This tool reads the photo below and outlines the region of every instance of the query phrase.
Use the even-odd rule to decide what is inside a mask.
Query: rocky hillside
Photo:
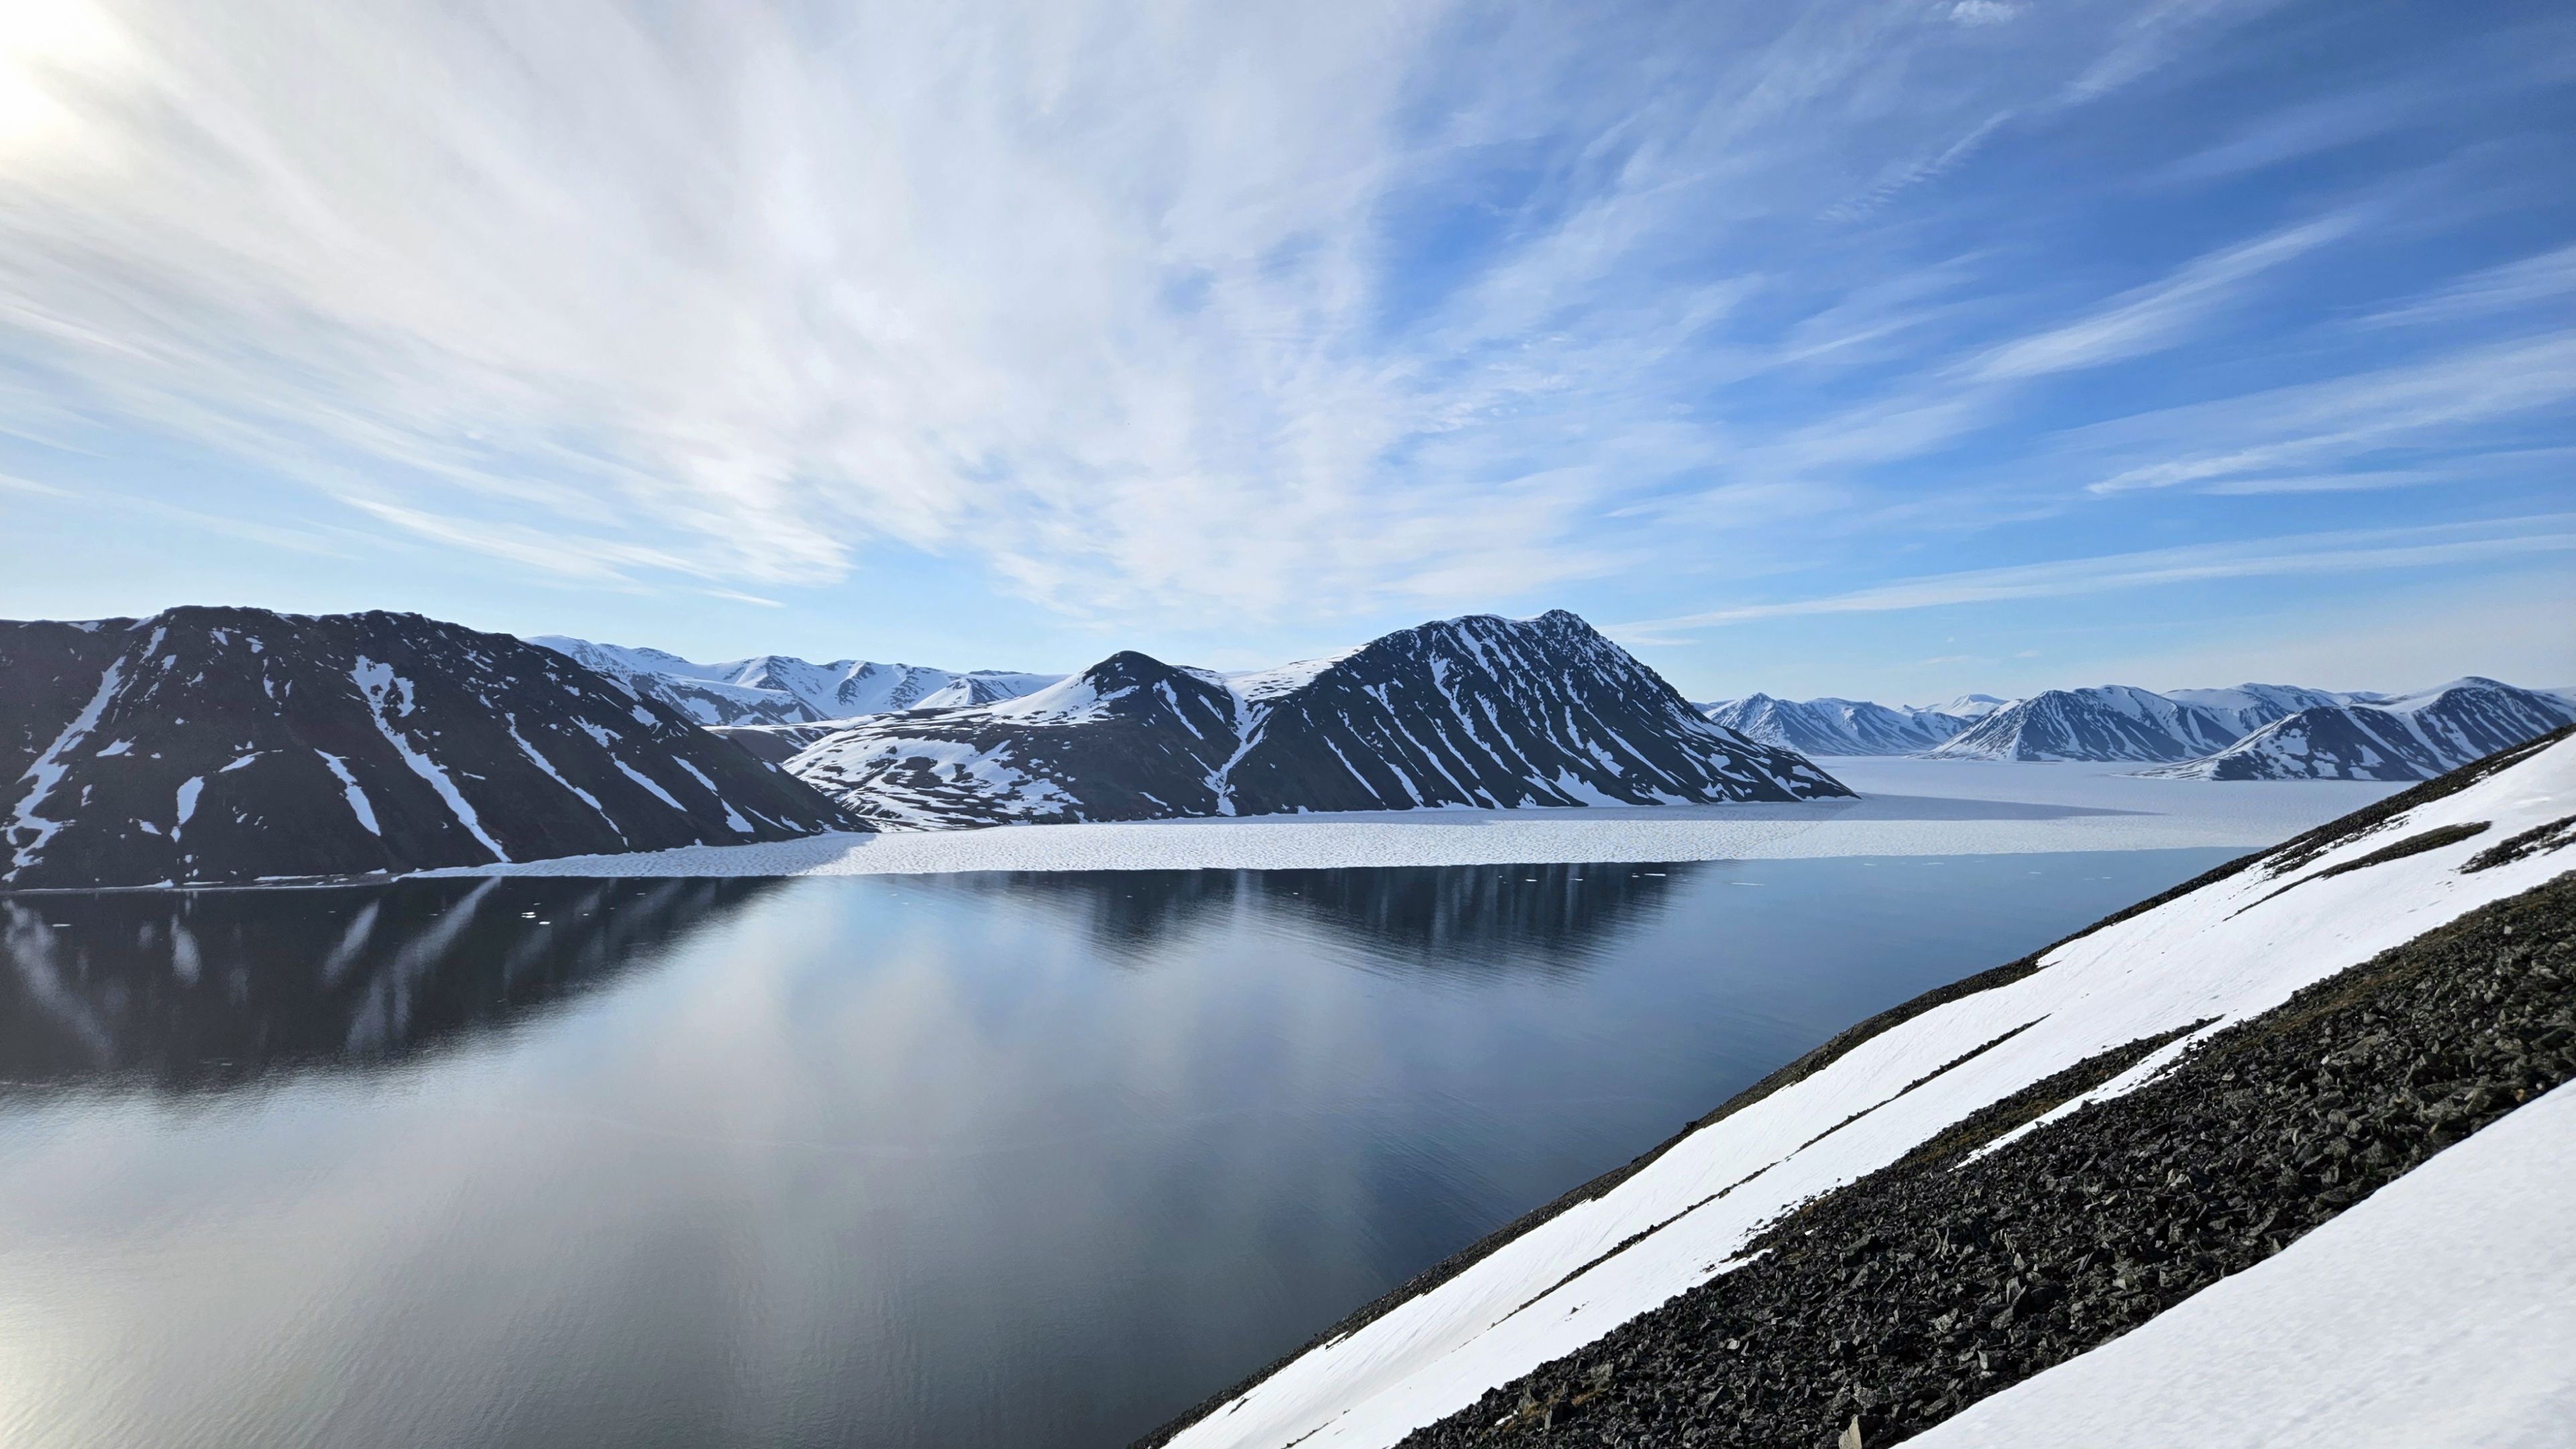
[[[241,882],[270,878],[340,876],[706,843],[778,840],[858,824],[806,785],[708,735],[659,700],[637,698],[553,651],[405,613],[305,616],[232,608],[179,608],[139,621],[0,623],[0,859],[0,884],[14,888]]]
[[[2472,677],[2417,694],[2364,703],[2331,703],[2303,708],[2260,729],[2218,752],[2145,772],[2162,777],[2220,780],[2330,779],[2399,781],[2427,779],[2490,753],[2576,721],[2576,706],[2555,693],[2519,689],[2490,679]]]
[[[2226,1423],[2235,1395],[2293,1404],[2301,1444],[2438,1442],[2388,1427],[2459,1423],[2452,1385],[2477,1385],[2477,1422],[2500,1442],[2549,1443],[2562,1423],[2576,1268],[2549,1229],[2448,1243],[2457,1214],[2419,1206],[2467,1200],[2504,1225],[2565,1221],[2562,1166],[2497,1177],[2494,1162],[2564,1164],[2576,1147],[2576,832],[2576,731],[2563,731],[2434,780],[2135,906],[2059,944],[1881,1013],[1775,1072],[1665,1144],[1455,1255],[1144,1442],[1182,1449],[1348,1449],[1392,1445],[1888,1444],[2275,1442],[2280,1419]],[[2150,1368],[2179,1400],[2075,1432],[2089,1402]],[[2377,1285],[2421,1255],[2476,1268],[2419,1284],[2408,1312],[2372,1311]],[[2179,1414],[2225,1434],[2147,1433]],[[2119,1372],[2090,1372],[2104,1352],[2127,1352]]]
[[[1809,799],[1850,793],[1795,752],[1759,744],[1705,719],[1660,677],[1573,615],[1560,611],[1524,621],[1478,615],[1401,630],[1334,658],[1227,677],[1124,652],[1058,684],[1000,704],[949,710],[922,710],[857,721],[795,753],[786,766],[863,817],[887,826],[919,827],[1441,807],[1482,808]]]

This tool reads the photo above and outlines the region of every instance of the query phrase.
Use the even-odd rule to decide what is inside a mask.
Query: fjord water
[[[2218,862],[2226,850],[1695,864],[699,881],[437,881],[368,889],[0,896],[0,1441],[12,1445],[1118,1445],[1230,1383],[1483,1232],[1630,1156],[1840,1027],[1930,986],[2011,958]]]

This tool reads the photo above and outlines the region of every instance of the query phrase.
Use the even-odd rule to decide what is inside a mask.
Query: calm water
[[[1864,1014],[2040,943],[2209,866],[2227,851],[1969,859],[710,882],[448,882],[341,891],[0,898],[0,1444],[49,1445],[1120,1445],[1486,1230],[1651,1145],[1752,1079]]]

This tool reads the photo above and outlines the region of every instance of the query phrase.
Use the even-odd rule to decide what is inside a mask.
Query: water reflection
[[[775,881],[423,881],[363,889],[112,893],[0,898],[0,1079],[17,1086],[109,1077],[176,1091],[218,1088],[302,1063],[388,1063],[469,1033],[490,1029],[654,961],[664,948],[772,888]]]
[[[1253,915],[1289,930],[1317,925],[1344,935],[1370,952],[1440,969],[1571,968],[1614,951],[1631,932],[1649,927],[1710,862],[1454,867],[1380,867],[1315,870],[1086,873],[994,873],[927,879],[925,887],[973,896],[1007,895],[1043,905],[1078,923],[1098,949],[1130,951],[1169,940],[1176,934]]]

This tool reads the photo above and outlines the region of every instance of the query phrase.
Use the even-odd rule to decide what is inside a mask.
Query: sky
[[[490,630],[574,635],[716,659],[766,654],[1070,670],[1121,647],[1225,669],[1313,655],[1435,616],[1575,609],[1700,699],[1760,691],[1917,701],[2113,681],[2165,688],[2259,680],[2393,691],[2478,672],[2542,687],[2576,684],[2576,19],[2564,3],[2439,6],[2354,0],[1934,0],[1864,3],[1043,0],[1023,5],[0,0],[0,618],[134,616],[179,603],[415,610]]]

